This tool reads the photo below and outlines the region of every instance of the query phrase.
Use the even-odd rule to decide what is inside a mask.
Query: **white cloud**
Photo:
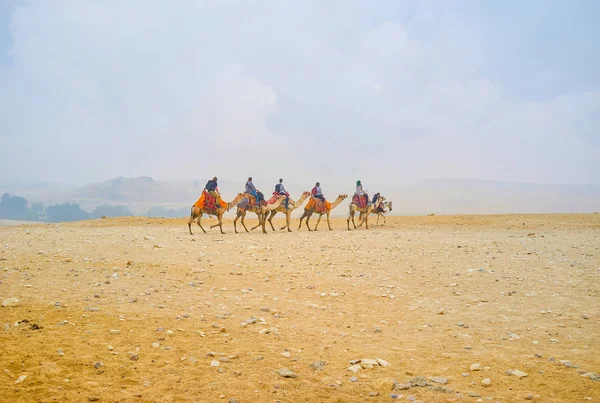
[[[1,120],[0,178],[98,180],[116,176],[149,175],[162,178],[221,176],[226,177],[271,177],[286,176],[289,181],[313,182],[313,178],[352,183],[358,174],[366,182],[406,182],[432,177],[453,177],[542,182],[599,182],[598,91],[577,89],[547,98],[513,93],[513,84],[500,81],[488,66],[497,59],[472,15],[447,12],[439,3],[382,1],[375,7],[362,2],[299,2],[243,4],[236,2],[102,2],[59,1],[30,3],[17,9],[11,22],[13,66],[4,69],[0,78],[0,107],[6,117]],[[551,77],[560,81],[560,68],[555,68]],[[505,60],[512,68],[525,60]]]

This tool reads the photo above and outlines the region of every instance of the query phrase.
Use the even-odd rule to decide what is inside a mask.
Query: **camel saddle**
[[[324,202],[319,199],[320,198],[311,197],[305,209],[311,209],[317,212],[321,213],[325,213],[327,208],[330,208],[330,203],[326,201]]]
[[[200,209],[213,209],[217,208],[216,199],[216,198],[209,193],[205,190],[204,190],[201,195],[199,199],[194,204],[194,206]]]
[[[364,196],[355,195],[353,196],[352,203],[356,205],[360,208],[364,208],[367,206],[368,202],[367,198]]]
[[[244,193],[244,197],[247,199],[249,207],[250,206],[255,206],[256,204],[256,199],[253,195],[246,193]],[[264,200],[261,200],[260,205],[262,206],[266,206],[267,204],[268,203]]]

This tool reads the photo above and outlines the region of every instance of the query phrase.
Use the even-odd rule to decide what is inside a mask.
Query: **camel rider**
[[[364,197],[365,203],[365,207],[368,203],[369,205],[369,199],[368,195],[363,189],[362,183],[359,179],[356,183],[356,190],[355,194],[361,198]]]
[[[319,181],[318,183],[317,181],[316,184],[313,188],[311,192],[313,197],[314,197],[321,200],[321,201],[325,202],[325,198],[322,192]]]
[[[249,194],[253,196],[254,196],[256,205],[259,205],[260,201],[259,197],[259,193],[255,187],[252,181],[252,177],[249,177],[248,180],[245,185],[245,193]]]
[[[285,208],[289,207],[288,206],[289,200],[289,194],[286,190],[283,184],[283,180],[281,177],[279,180],[279,183],[275,185],[275,193],[280,195],[284,195],[286,196],[285,203]]]
[[[380,193],[379,192],[374,195],[372,200],[372,204],[375,204],[380,197]],[[375,209],[377,211],[384,212],[383,209],[383,202],[380,201],[378,205]]]
[[[211,179],[206,183],[205,188],[206,191],[216,199],[216,205],[220,207],[221,205],[222,200],[218,189],[217,177],[216,176]]]

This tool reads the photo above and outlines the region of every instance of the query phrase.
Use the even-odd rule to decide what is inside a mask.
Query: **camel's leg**
[[[234,230],[236,234],[238,233],[237,228],[237,222],[240,216],[240,213],[238,212],[236,212],[236,216],[233,221],[234,226]]]
[[[310,215],[307,215],[306,220],[306,226],[310,232],[311,231],[312,231],[309,226],[309,220],[312,214],[308,214]]]
[[[385,215],[382,215],[383,219],[383,224],[386,224],[386,219]]]
[[[191,225],[194,221],[195,217],[194,216],[193,209],[192,207],[190,218],[188,222],[188,224],[190,235],[193,235],[191,228]]]
[[[268,221],[273,231],[275,231],[275,229],[272,223],[272,219],[273,219],[277,212],[278,211],[275,210],[271,211],[269,216]]]
[[[266,228],[267,217],[267,213],[265,212],[262,216],[261,223],[262,221],[262,230],[264,234],[268,234],[267,233],[265,226]]]
[[[210,227],[211,229],[215,227],[219,226],[221,234],[225,234],[222,228],[222,220],[223,214],[217,214],[218,223],[213,225]]]
[[[306,210],[301,217],[300,220],[298,230],[302,229],[301,228],[302,222],[305,217],[306,217]]]
[[[280,229],[285,229],[283,228],[287,227],[288,232],[292,232],[290,228],[291,213],[292,212],[288,210],[286,213],[286,226],[285,226]]]
[[[315,231],[317,231],[317,228],[321,219],[323,214],[321,213],[319,216],[319,217],[315,225],[314,230]]]
[[[242,225],[247,233],[248,232],[249,232],[246,226],[245,225],[245,219],[246,211],[243,211],[241,215],[241,221]]]
[[[328,213],[327,212],[326,217],[329,230],[332,230],[330,223],[330,214]]]
[[[201,228],[204,233],[206,233],[206,230],[202,227],[201,222],[202,214],[201,212],[198,216],[197,221],[197,225]]]
[[[376,225],[377,224],[378,226],[380,214],[378,212],[377,217]]]
[[[251,228],[251,230],[253,230],[263,225],[263,214],[256,211],[257,217],[259,221],[257,225]]]

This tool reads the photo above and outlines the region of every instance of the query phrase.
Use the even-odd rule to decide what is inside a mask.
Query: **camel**
[[[286,216],[286,225],[280,228],[281,231],[287,227],[288,232],[291,232],[290,225],[290,220],[292,211],[297,208],[301,206],[302,204],[312,193],[305,191],[295,203],[292,199],[289,200],[287,208],[283,203],[276,209],[271,211],[269,216],[268,221],[271,226],[273,231],[275,231],[272,221],[273,217],[275,216],[277,212],[283,212]]]
[[[326,214],[326,217],[329,230],[332,230],[330,223],[330,215],[331,211],[341,203],[344,199],[348,197],[346,194],[340,194],[334,202],[329,205],[329,208],[326,208],[325,211],[317,211],[314,206],[310,203],[305,207],[304,212],[300,219],[300,223],[298,229],[300,229],[302,224],[303,219],[306,218],[306,225],[309,231],[312,231],[309,226],[309,220],[313,213],[319,214],[319,217],[315,226],[314,231],[316,231],[323,214]]]
[[[383,212],[376,210],[376,209],[371,212],[371,214],[376,214],[377,216],[377,220],[376,224],[378,224],[380,215],[382,218],[383,216],[383,221],[384,225],[386,223],[386,219],[385,214],[390,211],[392,211],[392,201],[386,201],[383,203],[383,207],[384,211]],[[390,209],[387,211],[385,211],[386,206],[387,207]]]
[[[360,207],[354,203],[354,201],[350,203],[349,208],[349,215],[347,219],[347,226],[350,231],[350,221],[351,219],[355,230],[357,227],[354,221],[354,216],[356,212],[360,212],[359,217],[360,220],[359,227],[362,226],[363,222],[365,223],[365,229],[368,229],[368,218],[371,213],[373,213],[374,207],[380,205],[378,204],[382,201],[386,199],[381,196],[378,196],[374,203],[369,204],[368,202],[366,207]]]
[[[245,207],[238,204],[235,218],[233,222],[235,232],[238,233],[237,228],[237,221],[241,216],[241,223],[244,228],[248,233],[248,230],[245,225],[244,221],[246,213],[249,211],[257,214],[259,221],[257,225],[251,228],[251,231],[258,227],[262,225],[262,229],[263,233],[267,234],[265,227],[266,217],[269,212],[276,210],[285,199],[286,197],[280,194],[276,199],[274,203],[259,206],[253,205],[246,205]]]
[[[201,222],[201,218],[203,214],[214,215],[218,218],[218,223],[209,227],[211,229],[219,225],[221,234],[225,234],[222,228],[222,220],[223,214],[237,204],[245,196],[239,192],[235,199],[229,203],[227,203],[227,207],[218,207],[209,209],[205,208],[201,209],[194,205],[191,209],[191,215],[188,224],[190,235],[193,235],[191,229],[191,225],[197,217],[197,225],[201,228],[204,233],[207,231],[202,227]]]

